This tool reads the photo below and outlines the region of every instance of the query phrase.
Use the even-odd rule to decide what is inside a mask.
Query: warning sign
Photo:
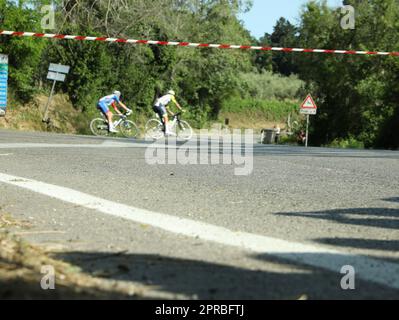
[[[301,114],[311,115],[315,115],[317,114],[317,110],[318,108],[311,95],[309,94],[301,106]]]

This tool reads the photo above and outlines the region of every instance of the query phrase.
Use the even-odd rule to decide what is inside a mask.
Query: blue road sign
[[[8,79],[8,57],[9,56],[0,54],[0,116],[5,115],[5,114],[7,107],[7,95],[8,83],[7,85]]]

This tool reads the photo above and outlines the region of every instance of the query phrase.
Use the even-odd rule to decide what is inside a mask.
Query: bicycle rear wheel
[[[96,136],[108,136],[109,134],[109,128],[108,124],[104,119],[99,118],[92,120],[92,121],[90,125],[91,132]]]
[[[176,129],[177,137],[180,139],[186,140],[187,141],[192,139],[194,132],[192,128],[189,123],[183,120],[182,120],[178,122]]]
[[[157,140],[160,139],[164,136],[164,127],[162,123],[158,120],[156,119],[152,119],[147,122],[145,129],[146,134],[146,138]]]
[[[122,135],[127,138],[136,138],[139,136],[140,132],[140,131],[136,124],[133,122],[129,120],[126,120],[121,123],[120,128]]]

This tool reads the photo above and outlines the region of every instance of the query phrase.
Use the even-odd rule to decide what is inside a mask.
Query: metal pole
[[[310,115],[307,115],[307,122],[306,137],[306,148],[308,148],[309,133],[309,129]]]
[[[48,112],[52,98],[55,88],[56,82],[56,80],[54,80],[51,92],[47,103],[44,116],[43,121],[44,122],[48,122]]]

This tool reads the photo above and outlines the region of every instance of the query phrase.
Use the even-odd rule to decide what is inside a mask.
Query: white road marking
[[[75,190],[46,183],[0,173],[0,182],[19,187],[72,204],[99,211],[105,214],[126,219],[137,223],[151,226],[179,235],[196,238],[224,245],[231,246],[261,254],[265,254],[302,264],[325,269],[339,274],[343,266],[349,265],[355,268],[357,277],[399,290],[399,264],[393,263],[311,245],[292,242],[264,236],[241,232],[237,232],[221,227],[188,219],[149,211],[117,203],[86,194]],[[340,280],[340,275],[336,278]]]

